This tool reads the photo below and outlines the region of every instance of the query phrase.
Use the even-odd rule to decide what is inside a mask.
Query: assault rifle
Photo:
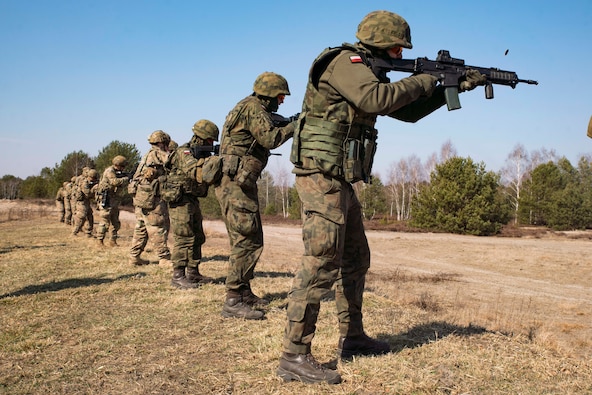
[[[207,146],[202,146],[194,145],[190,146],[190,150],[192,155],[197,159],[204,158],[214,155],[219,155],[220,146],[218,143],[217,145]]]
[[[122,178],[126,177],[129,179],[131,179],[133,176],[133,172],[125,172],[121,170],[115,170],[116,177],[118,178]]]
[[[445,89],[445,98],[449,111],[461,108],[458,93],[459,84],[465,76],[467,69],[474,69],[486,76],[485,91],[486,100],[494,97],[492,84],[497,84],[509,86],[513,88],[519,83],[538,85],[538,81],[519,79],[515,72],[502,70],[493,67],[489,68],[465,65],[464,59],[452,58],[448,50],[440,50],[435,61],[430,60],[426,57],[422,57],[415,59],[389,59],[369,58],[368,61],[374,73],[379,76],[385,77],[387,72],[392,71],[396,71],[409,72],[415,74],[425,73],[437,77],[440,83]]]

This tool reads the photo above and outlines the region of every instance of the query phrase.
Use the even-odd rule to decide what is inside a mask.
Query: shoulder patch
[[[183,152],[184,155],[191,155],[191,151],[189,149],[185,149]]]
[[[363,63],[361,56],[357,55],[353,55],[349,57],[351,63]]]

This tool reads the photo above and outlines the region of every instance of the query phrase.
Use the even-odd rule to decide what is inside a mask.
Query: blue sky
[[[233,1],[33,0],[0,0],[0,177],[9,174],[23,178],[38,174],[43,167],[54,167],[70,152],[81,150],[93,156],[113,140],[136,144],[141,153],[148,150],[147,136],[156,129],[167,131],[179,144],[190,140],[192,123],[206,117],[222,127],[226,115],[238,101],[251,93],[253,81],[263,71],[274,71],[287,78],[292,93],[278,111],[286,116],[300,111],[310,63],[324,48],[354,41],[358,23],[370,11],[384,9],[401,14],[410,24],[414,49],[403,51],[404,58],[427,57],[434,59],[439,49],[448,49],[453,57],[465,59],[467,64],[515,71],[520,78],[539,80],[539,86],[519,85],[514,89],[495,85],[495,98],[487,101],[481,88],[461,95],[462,109],[450,112],[444,107],[414,125],[383,117],[378,121],[379,143],[374,170],[386,176],[390,164],[414,154],[424,161],[449,139],[460,155],[485,163],[488,170],[499,171],[515,144],[523,144],[527,150],[552,149],[575,164],[582,155],[592,153],[592,141],[586,137],[586,128],[592,112],[591,77],[592,4],[591,0],[466,2],[416,1],[261,1],[237,2]],[[289,143],[276,151],[284,155],[271,157],[270,170],[284,168],[290,172]],[[403,77],[405,73],[390,73],[391,81]]]

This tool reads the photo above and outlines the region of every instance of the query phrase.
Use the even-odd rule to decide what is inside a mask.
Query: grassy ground
[[[100,248],[84,236],[72,237],[68,226],[44,216],[0,223],[0,393],[13,394],[207,394],[319,394],[575,394],[592,393],[592,363],[566,354],[530,333],[519,334],[475,325],[459,325],[442,318],[450,315],[450,309],[463,309],[462,305],[442,306],[427,298],[402,303],[387,296],[402,282],[421,288],[426,282],[451,281],[446,278],[411,277],[401,274],[388,277],[369,274],[364,308],[367,333],[390,342],[394,352],[382,357],[360,358],[348,363],[337,362],[334,355],[337,338],[333,300],[323,301],[313,352],[319,361],[337,366],[345,382],[334,386],[282,382],[275,374],[280,353],[287,295],[295,268],[275,261],[262,261],[254,283],[255,292],[272,299],[265,321],[250,321],[222,318],[220,312],[224,295],[224,279],[228,249],[226,235],[210,234],[204,249],[203,273],[219,281],[192,291],[176,290],[170,286],[171,269],[154,265],[135,267],[127,264],[127,247],[132,233],[129,225],[122,230],[122,247]]]

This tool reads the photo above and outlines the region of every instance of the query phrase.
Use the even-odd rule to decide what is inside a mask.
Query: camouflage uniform
[[[171,259],[173,266],[173,276],[171,284],[176,287],[183,289],[195,288],[201,284],[211,282],[212,279],[202,276],[199,271],[202,257],[202,246],[205,242],[206,238],[203,228],[203,219],[200,208],[198,197],[207,196],[208,186],[202,183],[202,167],[206,159],[211,154],[195,157],[191,151],[191,147],[206,145],[204,140],[195,135],[189,143],[181,145],[171,153],[165,165],[167,172],[166,181],[162,186],[162,197],[168,202],[171,232],[173,237],[173,243]],[[211,121],[203,120],[201,122],[214,132],[217,141],[218,129]]]
[[[223,175],[215,190],[230,241],[229,269],[226,279],[227,300],[223,312],[224,316],[243,316],[242,313],[233,314],[229,308],[229,304],[236,300],[240,304],[252,305],[266,302],[252,294],[250,283],[254,276],[254,271],[263,249],[263,234],[258,197],[258,190],[256,182],[267,163],[271,150],[278,147],[291,138],[294,132],[295,121],[282,127],[275,126],[270,115],[279,107],[277,96],[281,94],[289,94],[287,83],[281,76],[271,73],[262,73],[255,82],[254,93],[240,101],[228,115],[223,128],[220,152],[223,162]],[[261,87],[258,83],[267,81],[277,79],[285,87],[276,92],[273,88],[268,94],[265,86]],[[239,305],[248,318],[257,319],[262,318],[262,314],[250,314],[249,307]],[[262,89],[263,95],[256,92]]]
[[[72,187],[71,182],[64,182],[63,193],[64,208],[65,210],[64,221],[67,225],[71,225],[72,221],[72,214],[71,197],[70,199],[71,191]]]
[[[59,215],[59,222],[65,222],[65,202],[64,204],[65,187],[66,183],[64,183],[64,186],[60,187],[57,192],[56,195],[55,202],[56,200],[56,205]]]
[[[110,245],[117,245],[117,233],[121,226],[119,218],[119,206],[121,202],[121,197],[129,181],[128,176],[122,176],[121,172],[127,163],[125,158],[120,156],[116,156],[113,161],[114,163],[119,158],[123,158],[121,164],[115,164],[105,169],[98,186],[97,192],[98,200],[98,213],[101,221],[98,225],[97,230],[97,240],[102,244],[110,227],[111,227]],[[115,166],[120,166],[119,171]]]
[[[91,200],[93,197],[93,193],[92,188],[97,184],[98,177],[95,169],[87,169],[83,171],[84,176],[82,175],[77,177],[77,181],[74,190],[74,197],[76,200],[76,207],[73,218],[74,220],[74,224],[73,235],[77,235],[84,227],[84,232],[88,237],[92,237],[94,221],[93,212],[91,205]]]
[[[140,255],[150,240],[158,256],[163,264],[170,259],[170,253],[167,242],[170,223],[167,203],[160,197],[159,177],[165,175],[164,165],[169,155],[168,151],[162,149],[156,144],[151,143],[152,147],[142,158],[130,184],[130,188],[134,195],[134,209],[136,220],[130,251],[130,262],[136,264],[146,264],[147,262],[140,259]]]
[[[367,15],[360,25],[357,36],[361,42],[328,49],[319,55],[311,67],[301,115],[301,126],[294,136],[291,159],[295,166],[296,187],[302,203],[304,255],[288,296],[287,317],[283,346],[284,351],[278,372],[285,380],[296,379],[311,382],[323,381],[340,382],[340,375],[324,370],[313,363],[307,364],[315,331],[321,300],[336,283],[335,297],[340,335],[338,351],[342,359],[357,355],[381,354],[389,351],[389,344],[368,337],[364,332],[362,320],[362,305],[366,274],[370,265],[370,252],[363,225],[361,206],[351,184],[361,180],[368,182],[376,145],[377,132],[374,127],[378,115],[384,115],[404,121],[415,122],[439,108],[445,103],[443,88],[435,86],[436,78],[424,75],[412,76],[391,83],[386,75],[376,76],[367,64],[367,59],[375,56],[387,57],[387,49],[399,47],[411,48],[409,28],[406,22],[397,15],[383,10]]]
[[[69,186],[69,195],[71,210],[71,224],[73,225],[75,224],[76,208],[77,198],[76,200],[77,191],[77,187],[78,177],[80,176],[73,176],[71,179]]]

